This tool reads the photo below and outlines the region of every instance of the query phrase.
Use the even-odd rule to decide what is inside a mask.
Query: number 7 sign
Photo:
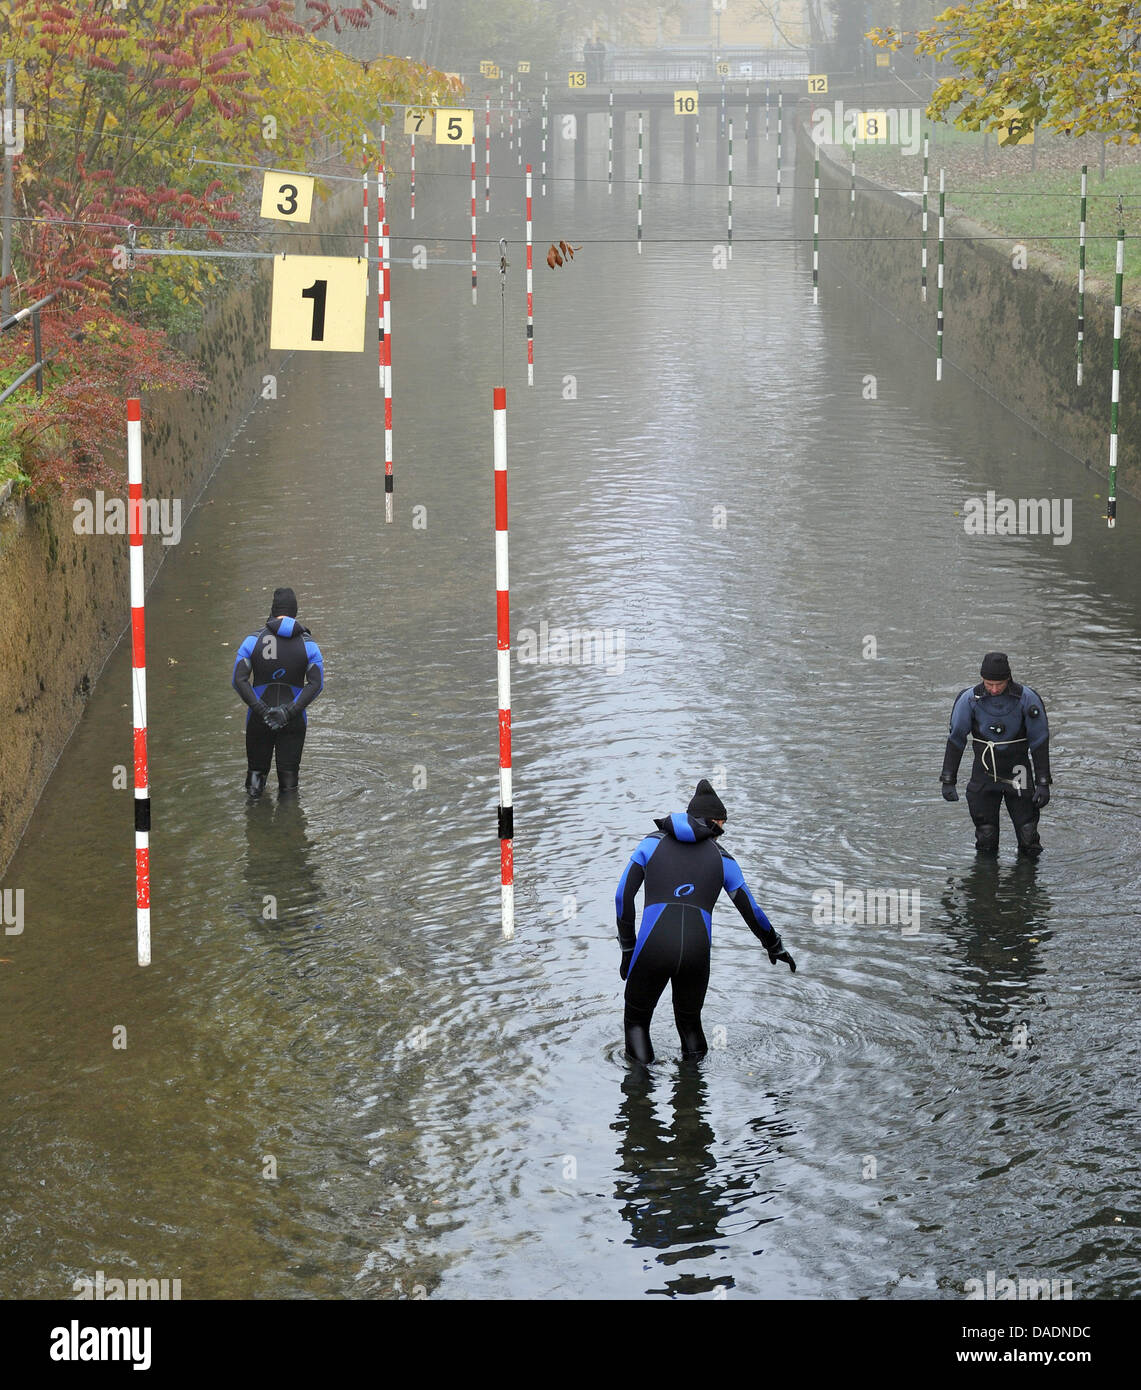
[[[270,337],[270,349],[364,352],[366,305],[368,290],[368,269],[366,261],[350,257],[282,256],[274,259]]]

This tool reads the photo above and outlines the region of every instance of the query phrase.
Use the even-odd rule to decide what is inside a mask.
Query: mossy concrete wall
[[[0,494],[0,876],[4,872],[43,789],[78,720],[102,668],[129,624],[129,562],[126,538],[75,534],[73,506],[58,499],[38,502]],[[199,361],[209,382],[205,392],[143,397],[144,497],[181,499],[183,524],[234,433],[259,398],[264,374],[278,371],[286,354],[268,349],[272,268],[269,261],[244,262],[249,272],[206,310],[202,327],[186,350]],[[359,191],[347,190],[316,210],[322,225],[329,232],[359,231]],[[166,548],[157,534],[144,540],[148,584],[162,561]],[[338,254],[345,244],[316,236],[298,241],[298,252]]]
[[[1027,243],[1027,268],[1016,268],[1016,237],[1001,237],[954,212],[948,198],[944,275],[944,374],[961,369],[1048,438],[1106,476],[1108,467],[1113,328],[1113,284],[1086,279],[1083,385],[1076,383],[1077,269],[1070,275]],[[929,200],[928,299],[924,305],[920,293],[921,203],[857,176],[856,216],[850,216],[851,165],[836,164],[824,150],[821,159],[821,285],[830,267],[856,283],[930,344],[933,378],[936,353],[936,265],[938,213],[938,172],[933,167]],[[1124,310],[1117,491],[1141,496],[1141,325],[1135,312]],[[808,130],[808,107],[802,105],[796,125],[797,232],[811,238],[814,144]],[[916,158],[916,190],[921,187],[922,159]]]

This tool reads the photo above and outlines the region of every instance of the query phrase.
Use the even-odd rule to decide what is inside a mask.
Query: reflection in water
[[[1009,1048],[1016,1027],[1026,1019],[1012,1016],[1027,1000],[1028,987],[1045,972],[1038,949],[1053,936],[1048,927],[1052,899],[1039,876],[1038,861],[1021,857],[1012,865],[1003,865],[994,857],[981,855],[964,876],[949,879],[942,898],[950,931],[962,948],[962,956],[975,976],[971,991],[959,990],[954,1001],[966,1017],[971,1038],[989,1037]]]
[[[758,1137],[746,1146],[751,1150],[748,1163],[722,1161],[715,1154],[716,1135],[707,1116],[707,1083],[700,1061],[684,1058],[677,1063],[669,1098],[652,1068],[631,1063],[622,1082],[623,1096],[613,1128],[622,1135],[616,1191],[622,1217],[631,1229],[629,1244],[657,1251],[656,1261],[669,1267],[687,1261],[725,1259],[731,1235],[777,1220],[775,1214],[741,1220],[745,1202],[772,1200],[774,1189],[760,1190],[756,1181],[760,1168],[774,1162],[771,1141],[764,1131],[771,1121],[755,1120],[750,1125]],[[648,1294],[693,1295],[736,1287],[732,1274],[714,1275],[685,1269]]]
[[[260,799],[247,801],[245,822],[246,852],[243,876],[250,893],[244,907],[251,919],[260,925],[274,926],[293,925],[320,928],[318,906],[322,896],[304,809],[297,795],[273,797],[268,790]]]

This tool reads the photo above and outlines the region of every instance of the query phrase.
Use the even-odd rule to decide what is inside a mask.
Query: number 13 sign
[[[363,352],[364,348],[368,271],[367,262],[350,257],[282,256],[274,259],[270,339],[270,349]]]

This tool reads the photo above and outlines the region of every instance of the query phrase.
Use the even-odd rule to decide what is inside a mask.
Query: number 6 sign
[[[270,349],[364,352],[366,304],[368,289],[368,269],[366,260],[349,257],[283,256],[274,259],[270,338]]]
[[[308,223],[311,217],[314,178],[272,171],[266,171],[264,178],[260,216],[267,219],[286,220]]]

